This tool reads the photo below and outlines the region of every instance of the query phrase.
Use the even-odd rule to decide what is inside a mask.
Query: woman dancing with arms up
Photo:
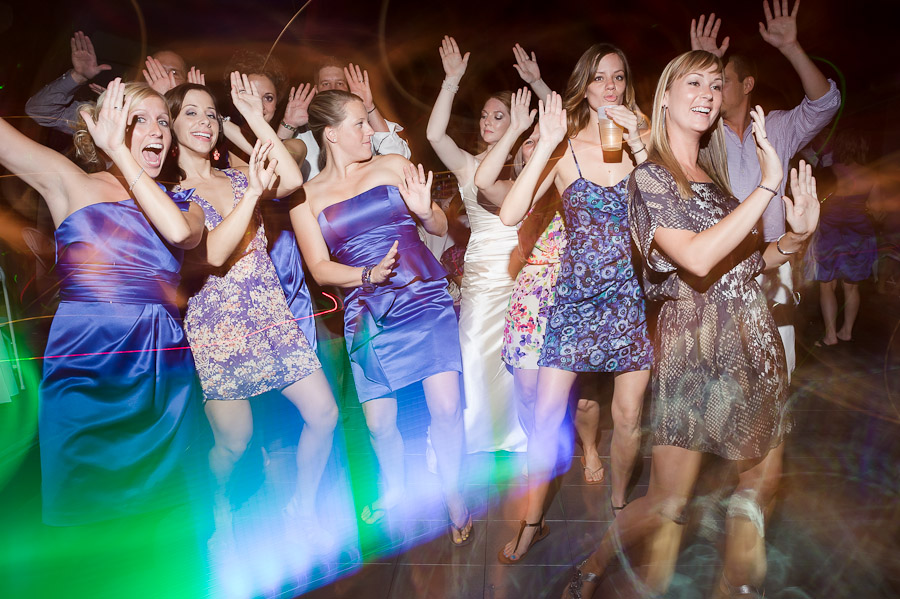
[[[522,451],[525,447],[525,436],[516,416],[512,377],[500,359],[506,310],[514,283],[509,273],[509,258],[518,241],[516,229],[503,224],[497,215],[498,207],[506,194],[502,184],[484,192],[478,190],[474,183],[475,172],[486,153],[502,136],[510,126],[510,91],[493,94],[484,104],[479,123],[481,140],[488,146],[484,152],[474,155],[460,148],[447,133],[454,98],[467,67],[469,54],[462,55],[454,39],[445,35],[440,50],[445,76],[428,122],[427,137],[436,154],[457,179],[471,230],[464,260],[465,264],[461,286],[459,332],[464,364],[463,374],[465,409],[466,448],[469,453],[480,451]]]
[[[578,372],[615,372],[615,384],[612,406],[614,429],[611,453],[613,483],[611,499],[615,513],[625,502],[625,491],[639,450],[641,409],[653,354],[647,334],[643,295],[632,262],[628,223],[626,192],[628,174],[647,156],[641,133],[644,119],[638,114],[627,61],[621,51],[608,44],[596,44],[581,56],[569,80],[564,100],[552,93],[546,110],[560,111],[566,118],[539,122],[540,137],[531,159],[516,180],[501,207],[500,216],[506,224],[521,221],[533,203],[554,185],[562,198],[566,224],[566,245],[555,289],[555,297],[538,363],[537,398],[534,407],[534,426],[528,448],[529,489],[527,510],[516,538],[499,551],[498,558],[503,563],[516,562],[549,531],[542,519],[570,392]],[[601,109],[627,132],[628,152],[609,153],[602,151],[597,108]],[[585,470],[595,472],[602,468],[595,444],[585,440]],[[566,135],[570,138],[552,168],[546,165]]]
[[[810,167],[803,163],[791,175],[792,201],[784,197],[787,221],[793,231],[766,245],[755,227],[783,178],[780,160],[766,136],[764,115],[758,106],[751,115],[763,180],[742,204],[730,194],[721,117],[723,65],[715,55],[698,50],[676,57],[664,70],[655,93],[649,162],[637,168],[629,183],[632,234],[643,257],[644,277],[648,298],[661,303],[656,331],[657,354],[653,374],[653,446],[649,492],[623,509],[597,550],[580,566],[564,597],[592,597],[618,547],[648,539],[654,549],[646,583],[655,592],[664,592],[673,572],[687,507],[706,451],[734,461],[740,473],[738,486],[730,498],[726,523],[725,566],[720,585],[724,596],[756,597],[765,574],[764,515],[780,480],[784,435],[790,431],[791,421],[786,409],[788,387],[783,344],[755,277],[761,270],[777,268],[799,249],[817,225],[819,208]]]
[[[124,84],[116,78],[94,104],[83,105],[74,138],[78,156],[93,172],[86,172],[63,156],[25,137],[5,121],[0,119],[0,162],[44,197],[54,221],[61,300],[51,327],[41,381],[39,427],[41,444],[43,519],[50,525],[78,525],[167,508],[186,497],[179,490],[197,423],[198,392],[193,364],[174,301],[184,249],[198,245],[202,234],[202,212],[186,200],[187,194],[167,195],[152,179],[158,175],[171,142],[169,113],[163,98],[144,84]]]
[[[266,248],[266,238],[258,204],[272,186],[275,197],[286,197],[302,183],[301,171],[265,119],[258,88],[247,76],[234,72],[231,77],[233,102],[258,137],[247,168],[219,170],[212,167],[210,155],[222,130],[213,95],[202,85],[185,84],[167,92],[176,141],[180,186],[196,188],[192,201],[203,209],[207,229],[206,256],[212,270],[197,293],[189,299],[185,323],[206,400],[204,406],[216,440],[208,459],[217,483],[215,510],[218,537],[226,546],[231,543],[231,512],[225,489],[238,459],[245,453],[254,429],[249,399],[271,390],[279,390],[297,408],[304,422],[297,451],[298,478],[285,514],[293,521],[302,523],[320,538],[312,545],[323,550],[330,549],[330,534],[323,531],[316,515],[316,492],[329,455],[338,414],[330,387],[312,348],[289,309],[276,272]]]
[[[345,336],[353,376],[384,482],[383,494],[362,512],[362,520],[373,525],[401,501],[404,492],[403,441],[397,426],[397,390],[421,380],[431,418],[431,431],[445,503],[449,513],[451,542],[458,546],[470,542],[473,522],[461,494],[459,480],[463,435],[459,380],[461,365],[456,318],[446,284],[446,272],[419,239],[413,214],[431,234],[446,232],[446,216],[430,199],[431,174],[426,178],[421,166],[416,170],[403,156],[372,156],[370,142],[373,131],[366,118],[366,109],[358,96],[338,89],[319,93],[309,106],[309,123],[320,147],[320,175],[303,186],[308,200],[291,211],[304,259],[318,283],[347,288],[345,300]]]

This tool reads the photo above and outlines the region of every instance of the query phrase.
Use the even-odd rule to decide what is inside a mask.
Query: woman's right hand
[[[510,120],[510,127],[517,136],[526,130],[533,124],[537,111],[533,109],[529,110],[532,93],[526,86],[516,91],[511,99]]]
[[[84,120],[89,133],[96,147],[111,157],[118,150],[125,146],[125,133],[128,120],[128,114],[132,96],[125,96],[125,85],[118,76],[108,84],[102,106],[95,121],[87,111],[81,110],[80,114]]]
[[[566,111],[562,106],[562,97],[555,92],[551,92],[546,101],[539,101],[538,109],[539,119],[539,127],[540,135],[539,144],[547,143],[552,144],[554,148],[565,138],[567,131],[567,120]]]
[[[776,190],[780,187],[783,177],[783,167],[780,159],[775,149],[768,139],[765,124],[765,117],[762,107],[758,105],[751,110],[752,129],[756,143],[756,150],[761,172],[761,185]]]
[[[444,36],[439,50],[446,78],[452,79],[459,82],[466,70],[470,52],[462,55],[454,38],[449,36]]]
[[[148,85],[162,95],[177,86],[173,71],[167,71],[160,61],[151,56],[147,56],[145,63],[145,68],[143,71],[143,75]]]
[[[398,241],[394,241],[390,249],[384,257],[370,272],[370,282],[376,285],[382,284],[390,278],[397,253]]]

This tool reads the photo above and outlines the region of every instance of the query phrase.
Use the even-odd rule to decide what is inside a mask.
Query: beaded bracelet
[[[455,94],[459,91],[459,86],[451,83],[446,80],[442,82],[441,88],[451,93]]]
[[[281,123],[281,126],[288,130],[292,132],[295,132],[298,128],[289,124],[285,121],[281,119],[280,125]]]
[[[777,191],[771,188],[765,186],[761,184],[760,183],[757,187],[769,192],[774,196],[779,194]]]
[[[129,192],[132,192],[134,187],[140,178],[144,173],[145,172],[143,167],[141,167],[140,171],[134,179],[129,186]]]

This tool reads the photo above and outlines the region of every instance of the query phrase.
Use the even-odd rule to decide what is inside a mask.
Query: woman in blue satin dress
[[[174,300],[184,250],[198,245],[203,231],[203,211],[186,200],[190,193],[169,196],[154,182],[171,142],[169,113],[163,98],[144,84],[123,84],[116,78],[93,106],[83,108],[74,143],[81,159],[97,172],[86,172],[65,157],[29,139],[0,119],[0,162],[43,195],[55,224],[61,301],[50,330],[41,384],[39,427],[41,447],[43,522],[57,526],[80,525],[167,508],[184,501],[183,486],[186,467],[198,423],[199,393],[192,359]],[[109,170],[102,170],[108,160],[115,165]]]
[[[318,283],[348,288],[345,303],[345,336],[354,379],[384,480],[384,493],[361,513],[364,522],[374,524],[401,501],[404,492],[403,441],[397,426],[396,391],[421,380],[431,416],[431,433],[450,522],[451,543],[462,546],[472,540],[472,520],[458,486],[463,442],[462,411],[459,390],[461,359],[455,313],[445,280],[446,272],[418,238],[413,213],[429,233],[440,234],[446,230],[446,217],[430,198],[431,174],[427,178],[420,164],[418,171],[403,156],[372,156],[370,142],[373,131],[367,122],[365,106],[358,96],[337,89],[319,93],[310,105],[310,126],[321,148],[319,176],[304,185],[307,201],[291,211],[304,260]]]

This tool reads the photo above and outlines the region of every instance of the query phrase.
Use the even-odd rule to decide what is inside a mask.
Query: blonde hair
[[[676,80],[692,72],[704,70],[715,67],[720,73],[725,69],[720,58],[706,51],[696,50],[679,55],[666,66],[659,80],[654,97],[652,120],[656,125],[651,130],[648,147],[650,160],[664,166],[674,177],[680,195],[684,200],[693,197],[689,179],[675,157],[669,145],[666,118],[666,108],[663,104],[665,94]],[[703,170],[724,193],[731,194],[722,116],[720,112],[714,125],[706,132],[701,140],[698,163]]]
[[[572,137],[590,124],[590,114],[592,110],[585,96],[588,87],[593,79],[601,60],[609,54],[616,54],[623,63],[625,75],[625,93],[622,104],[640,117],[640,113],[635,101],[635,95],[629,63],[621,50],[613,45],[605,43],[599,43],[592,46],[582,54],[569,78],[563,100],[563,106],[567,111],[568,136]]]
[[[107,158],[96,146],[87,128],[84,118],[81,114],[82,110],[88,112],[91,118],[96,120],[106,99],[107,94],[105,90],[98,98],[96,102],[90,102],[79,104],[77,112],[77,120],[73,136],[73,141],[77,159],[88,172],[97,172],[107,169]],[[125,84],[124,94],[131,98],[131,106],[133,109],[149,97],[159,97],[167,107],[164,97],[144,83],[131,82]],[[126,145],[131,146],[130,129],[126,133]]]

